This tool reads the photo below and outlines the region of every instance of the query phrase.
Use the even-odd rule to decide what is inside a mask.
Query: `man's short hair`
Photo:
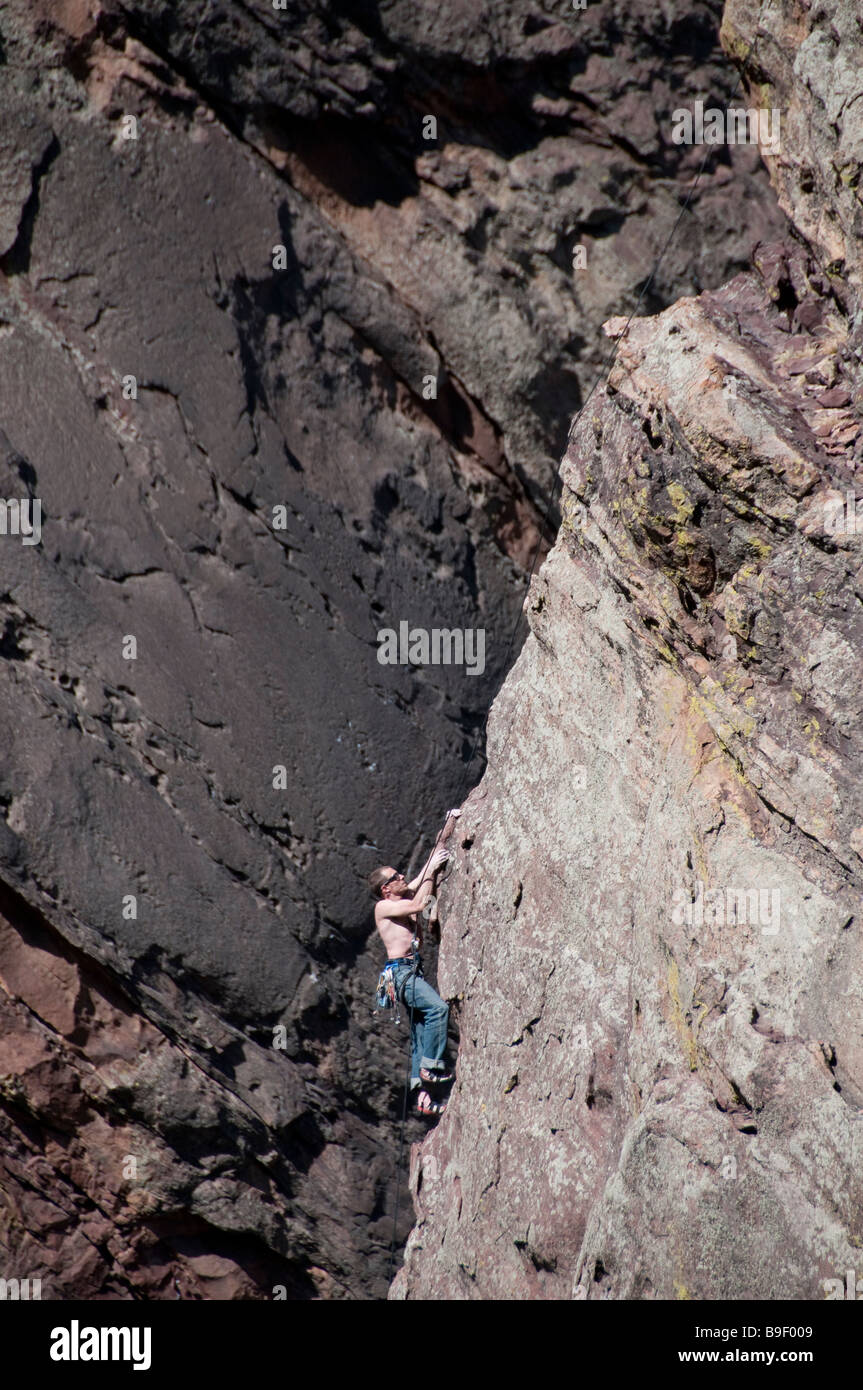
[[[387,867],[379,867],[370,874],[367,881],[372,895],[376,899],[381,897],[381,889],[391,875]]]

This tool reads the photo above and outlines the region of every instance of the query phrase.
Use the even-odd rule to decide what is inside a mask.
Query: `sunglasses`
[[[388,886],[394,881],[404,877],[404,875],[397,872],[392,875],[383,883],[379,886],[381,891]]]

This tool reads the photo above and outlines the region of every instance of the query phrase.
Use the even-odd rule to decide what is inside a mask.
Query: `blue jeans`
[[[444,1055],[446,1048],[449,1009],[447,1005],[419,973],[413,975],[411,963],[405,960],[394,965],[395,986],[398,995],[409,1012],[411,1039],[411,1089],[421,1084],[420,1067],[431,1071],[445,1071]]]

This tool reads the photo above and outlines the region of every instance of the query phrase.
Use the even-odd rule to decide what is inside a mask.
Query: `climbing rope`
[[[408,1100],[410,1086],[413,1040],[413,1018],[414,1006],[412,1002],[409,1007],[409,1041],[408,1060],[404,1086],[403,1105],[400,1129],[400,1139],[396,1170],[396,1187],[389,1264],[388,1282],[392,1284],[395,1255],[403,1152]],[[415,978],[415,970],[407,979]]]
[[[570,427],[570,436],[598,387],[608,380],[626,335],[661,267],[669,248],[688,209],[712,151],[713,146],[706,146],[704,155],[685,199],[649,276],[639,294],[635,304],[584,400],[576,412]],[[392,1282],[400,1189],[401,1168],[410,1076],[410,1058],[406,1080],[401,1126],[392,1238],[390,1252],[389,1282]],[[561,479],[562,459],[556,468],[552,485],[527,578],[526,591],[529,590]],[[491,711],[491,703],[486,711],[464,768],[455,804],[460,804],[463,799],[471,767],[486,730]],[[518,612],[499,671],[500,677],[508,667],[509,657],[523,616]],[[501,750],[502,754],[508,743],[518,709],[517,703]],[[728,100],[734,102],[742,82],[742,71]],[[454,871],[451,867],[439,886],[443,885]],[[413,1013],[411,1006],[411,1030]]]

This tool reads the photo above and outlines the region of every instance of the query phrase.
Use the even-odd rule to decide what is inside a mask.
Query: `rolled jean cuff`
[[[440,1060],[425,1057],[421,1059],[421,1068],[430,1071],[444,1071],[444,1063]]]

